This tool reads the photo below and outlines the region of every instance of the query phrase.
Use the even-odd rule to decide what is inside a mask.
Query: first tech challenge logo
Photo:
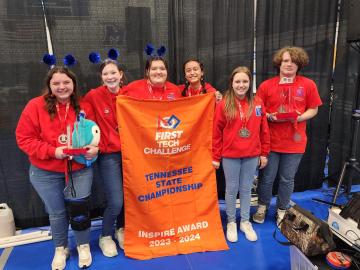
[[[144,148],[144,153],[148,155],[170,155],[179,153],[189,151],[191,147],[191,144],[182,145],[181,139],[184,132],[181,128],[181,120],[175,115],[170,116],[160,117],[159,115],[157,118],[157,129],[154,135],[154,139],[157,145],[157,148],[147,147]]]

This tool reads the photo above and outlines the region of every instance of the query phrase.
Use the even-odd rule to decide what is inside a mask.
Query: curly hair
[[[273,64],[275,68],[279,71],[282,62],[282,58],[284,53],[287,52],[289,53],[292,61],[293,62],[298,66],[298,71],[299,71],[309,63],[309,57],[305,50],[303,48],[297,47],[286,46],[276,51],[273,57]]]

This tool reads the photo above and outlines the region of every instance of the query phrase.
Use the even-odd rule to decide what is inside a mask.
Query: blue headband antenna
[[[52,66],[56,64],[56,59],[55,55],[51,54],[48,54],[48,53],[44,55],[43,58],[43,62],[49,66]]]
[[[163,57],[165,55],[166,51],[166,47],[164,46],[159,47],[156,51],[156,55],[155,52],[154,54],[155,48],[151,43],[148,43],[145,48],[144,51],[147,54],[145,55],[152,56],[156,56]]]
[[[43,62],[50,67],[54,66],[55,65],[57,60],[56,59],[55,55],[46,53],[43,57]],[[74,56],[70,54],[67,54],[63,59],[63,64],[68,67],[73,66],[76,64],[76,60]]]
[[[94,64],[100,63],[102,61],[101,59],[101,55],[97,52],[91,52],[89,55],[89,61]],[[119,58],[120,53],[117,49],[113,48],[111,48],[108,52],[108,58],[112,60],[117,61],[118,56]]]
[[[89,55],[89,61],[94,64],[96,64],[100,62],[101,62],[101,57],[99,53],[97,52],[91,52]]]

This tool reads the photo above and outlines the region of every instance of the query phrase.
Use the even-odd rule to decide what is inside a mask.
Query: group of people
[[[309,58],[304,49],[297,47],[285,47],[278,50],[273,57],[273,63],[278,72],[278,75],[261,83],[254,97],[251,90],[251,75],[249,69],[245,67],[237,67],[231,75],[228,89],[223,100],[218,105],[215,113],[213,135],[213,164],[215,168],[219,168],[221,159],[224,171],[226,184],[225,202],[226,201],[227,224],[226,237],[231,242],[236,242],[238,239],[236,219],[236,198],[239,193],[241,207],[240,216],[240,229],[249,241],[257,241],[257,235],[250,222],[251,189],[256,172],[259,168],[258,195],[259,206],[252,218],[255,223],[263,223],[271,200],[274,181],[278,176],[279,183],[276,204],[276,222],[278,226],[285,215],[286,209],[290,207],[290,198],[294,188],[294,179],[307,143],[306,128],[306,120],[310,119],[316,115],[319,107],[322,103],[316,85],[312,80],[298,74],[301,69],[308,64]]]
[[[64,269],[69,256],[68,239],[68,229],[69,223],[74,231],[78,252],[80,268],[89,267],[92,262],[89,242],[90,238],[90,211],[89,202],[93,175],[92,168],[78,163],[70,158],[65,149],[69,147],[69,133],[80,114],[85,114],[87,119],[93,120],[100,128],[101,136],[99,146],[89,145],[83,146],[86,150],[85,158],[90,160],[97,156],[97,164],[103,184],[107,204],[103,214],[102,230],[99,239],[99,245],[105,257],[115,257],[118,253],[114,237],[122,249],[124,244],[124,225],[121,145],[116,116],[116,96],[125,95],[140,99],[171,100],[213,92],[217,101],[213,126],[213,166],[218,169],[222,160],[226,181],[227,227],[227,239],[232,242],[237,241],[236,208],[236,197],[240,192],[241,212],[240,229],[249,241],[257,241],[257,236],[250,223],[250,203],[252,182],[257,169],[261,169],[259,185],[259,206],[252,220],[259,223],[263,223],[272,195],[272,186],[277,173],[280,179],[277,203],[278,220],[282,217],[289,203],[294,184],[294,178],[306,144],[305,121],[316,115],[318,107],[321,103],[315,83],[309,79],[298,75],[298,71],[308,63],[308,56],[303,49],[296,47],[285,47],[276,53],[273,60],[279,71],[279,76],[261,83],[256,97],[251,90],[251,71],[246,67],[237,67],[231,74],[228,88],[224,96],[204,80],[204,68],[202,63],[196,59],[190,59],[184,63],[184,72],[186,83],[178,86],[168,81],[168,64],[161,56],[150,56],[147,60],[145,71],[145,78],[125,85],[125,74],[115,60],[107,59],[100,66],[102,85],[89,91],[83,98],[79,98],[76,77],[67,67],[54,67],[48,73],[45,79],[45,93],[29,101],[22,113],[16,129],[16,138],[19,148],[27,154],[31,163],[29,173],[31,183],[43,201],[49,215],[50,225],[55,246],[55,254],[51,265],[53,269]],[[288,119],[278,119],[279,113],[296,111],[296,118]]]

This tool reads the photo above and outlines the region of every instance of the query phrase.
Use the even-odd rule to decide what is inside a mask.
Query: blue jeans
[[[52,237],[56,247],[62,246],[66,247],[68,243],[68,234],[69,220],[65,204],[65,199],[72,198],[85,198],[90,196],[93,176],[93,172],[91,167],[78,170],[79,171],[74,171],[72,175],[74,187],[77,195],[73,197],[66,187],[65,178],[65,174],[57,172],[47,171],[34,166],[30,164],[29,174],[31,183],[44,203],[46,210],[49,215],[50,227],[51,227]],[[82,231],[73,230],[77,245],[89,243],[90,237],[90,228]]]
[[[268,159],[268,164],[264,169],[260,171],[260,177],[258,185],[259,204],[265,205],[268,209],[272,197],[272,193],[274,181],[278,174],[279,180],[278,194],[276,204],[277,208],[284,209],[289,208],[291,195],[293,193],[294,185],[294,179],[303,154],[289,153],[270,152]]]
[[[251,190],[254,177],[258,163],[258,157],[253,157],[249,158],[223,158],[222,160],[225,177],[226,185],[225,202],[226,200],[226,210],[228,222],[236,222],[236,202],[237,194],[239,193],[241,209],[240,214],[242,222],[249,220],[251,200]]]
[[[104,153],[99,155],[98,160],[98,166],[100,174],[102,179],[107,205],[103,214],[102,232],[102,236],[108,236],[113,234],[114,230],[114,225],[117,217],[120,213],[123,205],[123,195],[122,172],[122,166],[121,151],[116,153]]]

